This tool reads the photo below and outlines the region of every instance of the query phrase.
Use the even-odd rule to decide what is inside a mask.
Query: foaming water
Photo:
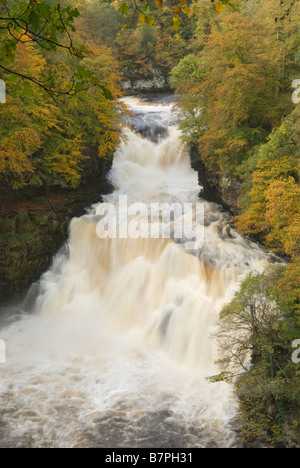
[[[3,395],[11,385],[13,397],[8,403],[2,440],[3,445],[21,446],[29,436],[34,446],[68,447],[237,447],[239,442],[230,424],[236,410],[231,387],[224,383],[210,384],[206,378],[218,372],[214,363],[219,356],[214,336],[220,310],[231,299],[241,280],[249,271],[261,271],[268,260],[266,254],[258,247],[241,238],[230,226],[230,218],[216,205],[197,198],[201,190],[196,172],[191,169],[188,151],[182,142],[171,103],[155,105],[127,98],[126,102],[133,114],[128,122],[109,177],[115,188],[114,193],[105,197],[104,203],[117,205],[120,195],[127,195],[130,202],[142,202],[148,205],[155,202],[174,203],[198,202],[204,204],[204,245],[187,252],[184,240],[180,242],[174,238],[146,239],[100,239],[96,232],[102,205],[94,205],[86,216],[72,220],[67,251],[61,251],[54,260],[53,266],[41,279],[33,311],[0,332],[7,345],[7,364],[1,367],[1,391]]]

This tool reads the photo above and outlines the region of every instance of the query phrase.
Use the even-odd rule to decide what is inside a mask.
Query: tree
[[[266,208],[266,219],[272,229],[266,238],[266,244],[275,250],[281,250],[291,257],[300,257],[300,188],[293,177],[289,177],[286,181],[282,180],[278,180],[271,184],[265,194],[267,203]]]
[[[300,142],[299,121],[300,110],[298,106],[270,136],[268,142],[260,147],[253,156],[256,166],[251,178],[251,187],[244,204],[244,211],[237,219],[237,226],[242,233],[253,234],[259,234],[267,246],[279,252],[284,253],[293,257],[299,255],[299,241],[300,237],[299,226],[299,216],[300,196],[299,181],[300,176],[299,167],[299,146]]]
[[[60,100],[55,102],[46,95],[42,88],[37,88],[35,94],[26,80],[10,84],[10,90],[6,105],[2,107],[0,117],[0,171],[1,189],[6,192],[30,186],[74,188],[78,186],[84,174],[96,169],[100,158],[110,158],[119,141],[120,135],[119,129],[122,124],[123,114],[123,106],[117,101],[120,96],[120,80],[117,69],[119,65],[106,47],[98,47],[89,42],[92,53],[81,61],[83,68],[97,79],[103,86],[96,86],[87,90],[78,88],[74,96],[61,96]],[[42,81],[46,69],[51,68],[55,74],[56,83],[63,89],[68,83],[68,78],[75,70],[80,71],[64,50],[42,53],[32,43],[20,44],[16,48],[14,64],[16,70],[26,70]]]
[[[300,446],[299,416],[300,412],[300,398],[299,373],[291,359],[292,351],[292,343],[299,335],[299,311],[296,298],[285,290],[281,289],[282,282],[287,276],[285,266],[277,266],[262,274],[256,275],[251,274],[243,283],[230,304],[222,311],[220,319],[220,330],[218,334],[220,346],[220,358],[219,363],[224,371],[219,376],[211,377],[211,381],[226,380],[233,381],[239,404],[239,418],[242,423],[242,431],[247,440],[260,439],[266,442],[283,446]]]
[[[130,15],[130,18],[128,22],[124,24],[123,29],[135,25],[137,21],[142,24],[147,24],[152,27],[156,22],[157,18],[156,13],[163,6],[168,5],[168,1],[164,0],[138,0],[129,0],[126,2],[119,0],[116,6],[119,12],[125,16]],[[180,28],[185,15],[196,15],[198,11],[199,0],[178,0],[180,1],[170,2],[173,10],[173,29],[177,30]],[[297,0],[278,0],[276,10],[276,14],[273,13],[271,17],[276,23],[284,21],[286,18],[290,17],[294,9]],[[235,10],[244,1],[220,0],[205,0],[205,1],[215,13],[220,14],[229,7]],[[155,6],[154,13],[152,12],[154,4]],[[149,6],[152,7],[149,11]],[[255,11],[257,8],[255,4]]]
[[[0,5],[0,68],[6,77],[12,75],[20,78],[38,86],[52,96],[73,94],[75,86],[79,79],[75,74],[71,77],[68,89],[61,90],[55,86],[55,79],[51,73],[47,74],[42,80],[32,73],[27,70],[17,70],[14,66],[17,46],[21,44],[26,44],[30,43],[43,50],[54,52],[60,49],[68,51],[69,54],[79,59],[83,57],[89,51],[83,46],[79,46],[74,44],[71,33],[75,31],[74,23],[79,14],[78,9],[47,1],[23,0],[1,0]],[[91,77],[87,75],[81,77],[87,81]]]
[[[272,281],[272,277],[265,274],[259,275],[250,275],[246,281],[242,284],[240,290],[236,294],[234,299],[228,306],[224,308],[220,316],[220,331],[218,334],[220,345],[220,355],[222,356],[218,362],[227,371],[233,376],[243,368],[247,373],[251,364],[253,365],[264,357],[268,361],[269,375],[274,377],[276,362],[275,353],[275,349],[280,341],[283,312],[280,307],[276,304],[270,290]]]
[[[172,71],[172,81],[179,96],[186,92],[188,98],[182,97],[182,106],[188,120],[182,125],[189,141],[189,121],[194,129],[197,124],[198,132],[192,131],[193,143],[197,137],[200,153],[207,168],[214,172],[228,172],[232,174],[245,158],[251,147],[264,141],[271,128],[278,123],[279,115],[278,104],[273,102],[277,83],[276,67],[270,56],[271,43],[272,39],[264,22],[247,17],[240,13],[225,14],[217,24],[212,24],[210,33],[203,48],[195,57],[184,60]],[[186,78],[191,75],[191,82]],[[194,69],[190,69],[193,61]]]

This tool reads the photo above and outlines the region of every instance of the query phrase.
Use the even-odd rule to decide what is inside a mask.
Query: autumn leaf
[[[187,15],[191,13],[192,9],[191,11],[191,8],[187,7],[183,7],[185,8],[182,8],[182,12]]]
[[[181,22],[179,17],[178,15],[174,17],[173,20],[173,29],[178,30],[180,26]]]
[[[215,4],[214,2],[214,7],[215,11],[219,14],[223,12],[224,8],[224,5],[220,2],[216,2]]]
[[[155,19],[153,17],[149,15],[145,15],[145,20],[147,25],[149,26],[153,26],[155,22]]]
[[[145,13],[142,12],[139,16],[139,21],[141,24],[145,24],[146,22],[146,17]]]

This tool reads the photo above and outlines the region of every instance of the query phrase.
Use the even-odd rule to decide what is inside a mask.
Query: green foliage
[[[27,82],[22,92],[28,95],[33,92],[31,88],[32,84],[37,85],[52,97],[63,94],[71,94],[77,91],[74,79],[78,82],[78,77],[75,72],[69,79],[70,83],[67,89],[60,89],[56,87],[55,75],[51,73],[51,69],[46,70],[43,79],[36,75],[25,69],[18,70],[15,66],[15,60],[18,46],[24,44],[32,44],[37,48],[48,51],[55,52],[59,50],[66,50],[70,55],[80,59],[90,52],[85,46],[76,45],[71,34],[75,32],[75,22],[79,15],[78,9],[68,5],[63,5],[47,1],[17,0],[5,0],[0,3],[0,69],[8,75],[21,78]],[[87,85],[87,78],[91,78],[83,74],[81,78],[83,87]]]
[[[73,49],[72,43],[61,43],[59,40],[62,35],[67,34],[69,30],[75,32],[74,23],[75,19],[79,16],[79,10],[73,8],[69,5],[64,6],[53,2],[41,2],[25,0],[5,0],[0,2],[1,43],[0,52],[1,59],[4,60],[3,65],[7,64],[6,60],[10,60],[10,56],[15,50],[18,43],[25,40],[35,42],[42,48],[49,50],[56,50],[60,47]]]
[[[219,376],[215,376],[211,381],[230,380],[234,382],[239,402],[239,409],[240,419],[243,424],[243,432],[247,440],[258,438],[277,445],[300,447],[300,427],[299,423],[300,405],[300,373],[297,369],[297,365],[292,362],[292,342],[300,336],[298,299],[293,292],[293,287],[289,290],[284,286],[287,278],[290,277],[290,285],[299,281],[299,270],[288,267],[274,267],[268,272],[256,276],[250,275],[244,282],[232,301],[223,311],[221,315],[219,338],[221,358],[219,364],[225,369]]]

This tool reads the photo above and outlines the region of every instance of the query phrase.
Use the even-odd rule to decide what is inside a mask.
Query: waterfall
[[[36,446],[71,447],[235,447],[239,443],[231,422],[237,410],[231,386],[221,382],[212,384],[206,378],[217,373],[218,348],[215,337],[220,310],[233,296],[243,278],[251,271],[262,271],[269,258],[260,247],[242,238],[231,225],[229,216],[216,204],[203,201],[197,173],[191,168],[188,148],[182,141],[174,105],[168,100],[149,103],[135,98],[124,98],[131,112],[109,176],[115,192],[104,197],[104,201],[91,207],[84,217],[72,219],[68,247],[56,255],[51,269],[42,276],[34,309],[19,320],[1,330],[1,338],[6,342],[7,362],[1,366],[0,394],[12,386],[13,404],[10,409],[4,436],[15,447],[29,435]],[[184,211],[164,220],[160,210],[160,204],[192,207],[189,213],[192,222],[203,236],[198,244],[193,236],[179,238],[175,229],[186,219]],[[103,221],[107,209],[106,221],[116,223],[117,232],[130,222],[151,232],[151,228],[169,228],[170,236],[108,236]],[[128,212],[133,204],[142,204],[147,214]],[[202,219],[195,219],[195,206],[201,207]]]

